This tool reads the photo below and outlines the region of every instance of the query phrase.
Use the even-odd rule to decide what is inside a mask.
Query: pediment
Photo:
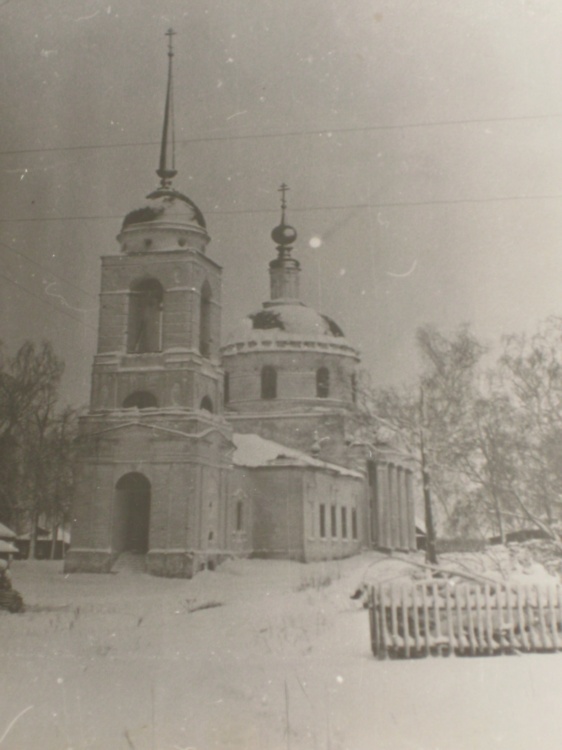
[[[108,425],[100,429],[82,434],[82,440],[124,440],[142,440],[159,438],[163,440],[202,441],[210,442],[214,439],[221,438],[230,444],[230,440],[224,432],[217,427],[213,426],[208,427],[198,432],[185,432],[175,428],[153,423],[148,423],[143,420],[131,420],[130,422]]]
[[[190,439],[194,438],[193,434],[183,432],[167,428],[159,425],[149,424],[139,421],[133,421],[116,425],[111,425],[100,430],[88,433],[85,437],[94,438],[104,438],[119,437],[120,439],[126,435],[130,436],[147,437],[157,434],[166,437],[174,436],[178,438]]]

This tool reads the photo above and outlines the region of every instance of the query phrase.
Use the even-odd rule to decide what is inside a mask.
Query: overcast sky
[[[140,205],[154,187],[166,81],[166,28],[175,27],[176,187],[195,201],[205,214],[212,241],[208,253],[223,265],[223,334],[232,320],[258,307],[268,294],[267,264],[275,252],[269,234],[279,217],[279,183],[290,184],[288,217],[299,233],[296,256],[302,262],[302,299],[335,319],[363,353],[364,365],[385,385],[408,377],[415,363],[414,330],[428,321],[447,331],[465,320],[490,344],[505,333],[533,329],[542,318],[562,312],[562,4],[559,0],[321,0],[53,0],[5,0],[0,3],[1,78],[0,172],[1,338],[12,348],[27,338],[51,340],[67,365],[64,393],[77,406],[88,400],[90,368],[96,342],[100,256],[118,252],[116,238],[123,215]]]

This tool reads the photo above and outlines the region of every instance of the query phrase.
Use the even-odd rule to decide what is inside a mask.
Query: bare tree
[[[374,431],[372,438],[375,443],[377,439],[389,440],[406,456],[417,461],[420,471],[420,482],[423,493],[427,546],[426,558],[432,563],[437,562],[434,499],[435,494],[447,517],[454,517],[454,497],[459,495],[459,476],[456,459],[466,441],[471,421],[471,409],[477,388],[478,368],[484,349],[464,325],[450,337],[446,337],[430,326],[418,329],[417,341],[422,363],[421,373],[409,387],[386,389],[362,388],[361,419],[366,424],[371,424]]]
[[[559,517],[562,504],[562,337],[562,318],[549,318],[533,336],[512,336],[507,338],[498,369],[502,390],[511,407],[509,452],[512,458],[511,477],[503,491],[513,507],[503,511],[539,528],[560,547]]]
[[[52,541],[51,546],[50,557],[54,559],[59,529],[67,524],[70,519],[74,493],[74,478],[73,469],[75,458],[75,454],[77,430],[77,411],[68,407],[53,420],[47,438],[47,451],[49,459],[46,473],[48,485],[46,501],[45,515],[49,521]]]
[[[51,469],[50,435],[56,415],[58,389],[64,366],[47,342],[37,347],[33,342],[25,342],[12,358],[0,351],[0,444],[3,449],[0,458],[0,476],[2,483],[0,494],[0,513],[5,522],[14,523],[20,528],[24,525],[31,527],[31,546],[33,554],[36,537],[39,514],[48,508],[48,473]]]

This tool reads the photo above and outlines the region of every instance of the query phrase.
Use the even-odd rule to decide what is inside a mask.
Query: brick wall
[[[206,280],[210,284],[212,297],[211,308],[211,358],[219,358],[221,305],[221,269],[207,257],[195,252],[187,250],[164,253],[147,253],[139,255],[106,256],[102,258],[102,273],[98,349],[98,353],[126,351],[127,339],[129,290],[134,283],[148,277],[157,279],[164,289],[163,312],[163,349],[168,349],[177,347],[198,348],[200,299],[200,290]]]

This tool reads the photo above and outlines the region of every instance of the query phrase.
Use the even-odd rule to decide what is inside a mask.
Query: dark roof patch
[[[131,211],[124,218],[122,227],[123,229],[130,225],[148,222],[158,219],[164,213],[164,207],[151,207],[147,206],[142,208]]]
[[[332,319],[325,315],[321,315],[322,319],[326,322],[329,328],[331,334],[335,337],[344,337],[345,335],[342,330]]]
[[[285,331],[285,326],[282,320],[279,312],[275,312],[271,310],[261,310],[248,316],[251,320],[253,329],[265,330],[277,328]]]

